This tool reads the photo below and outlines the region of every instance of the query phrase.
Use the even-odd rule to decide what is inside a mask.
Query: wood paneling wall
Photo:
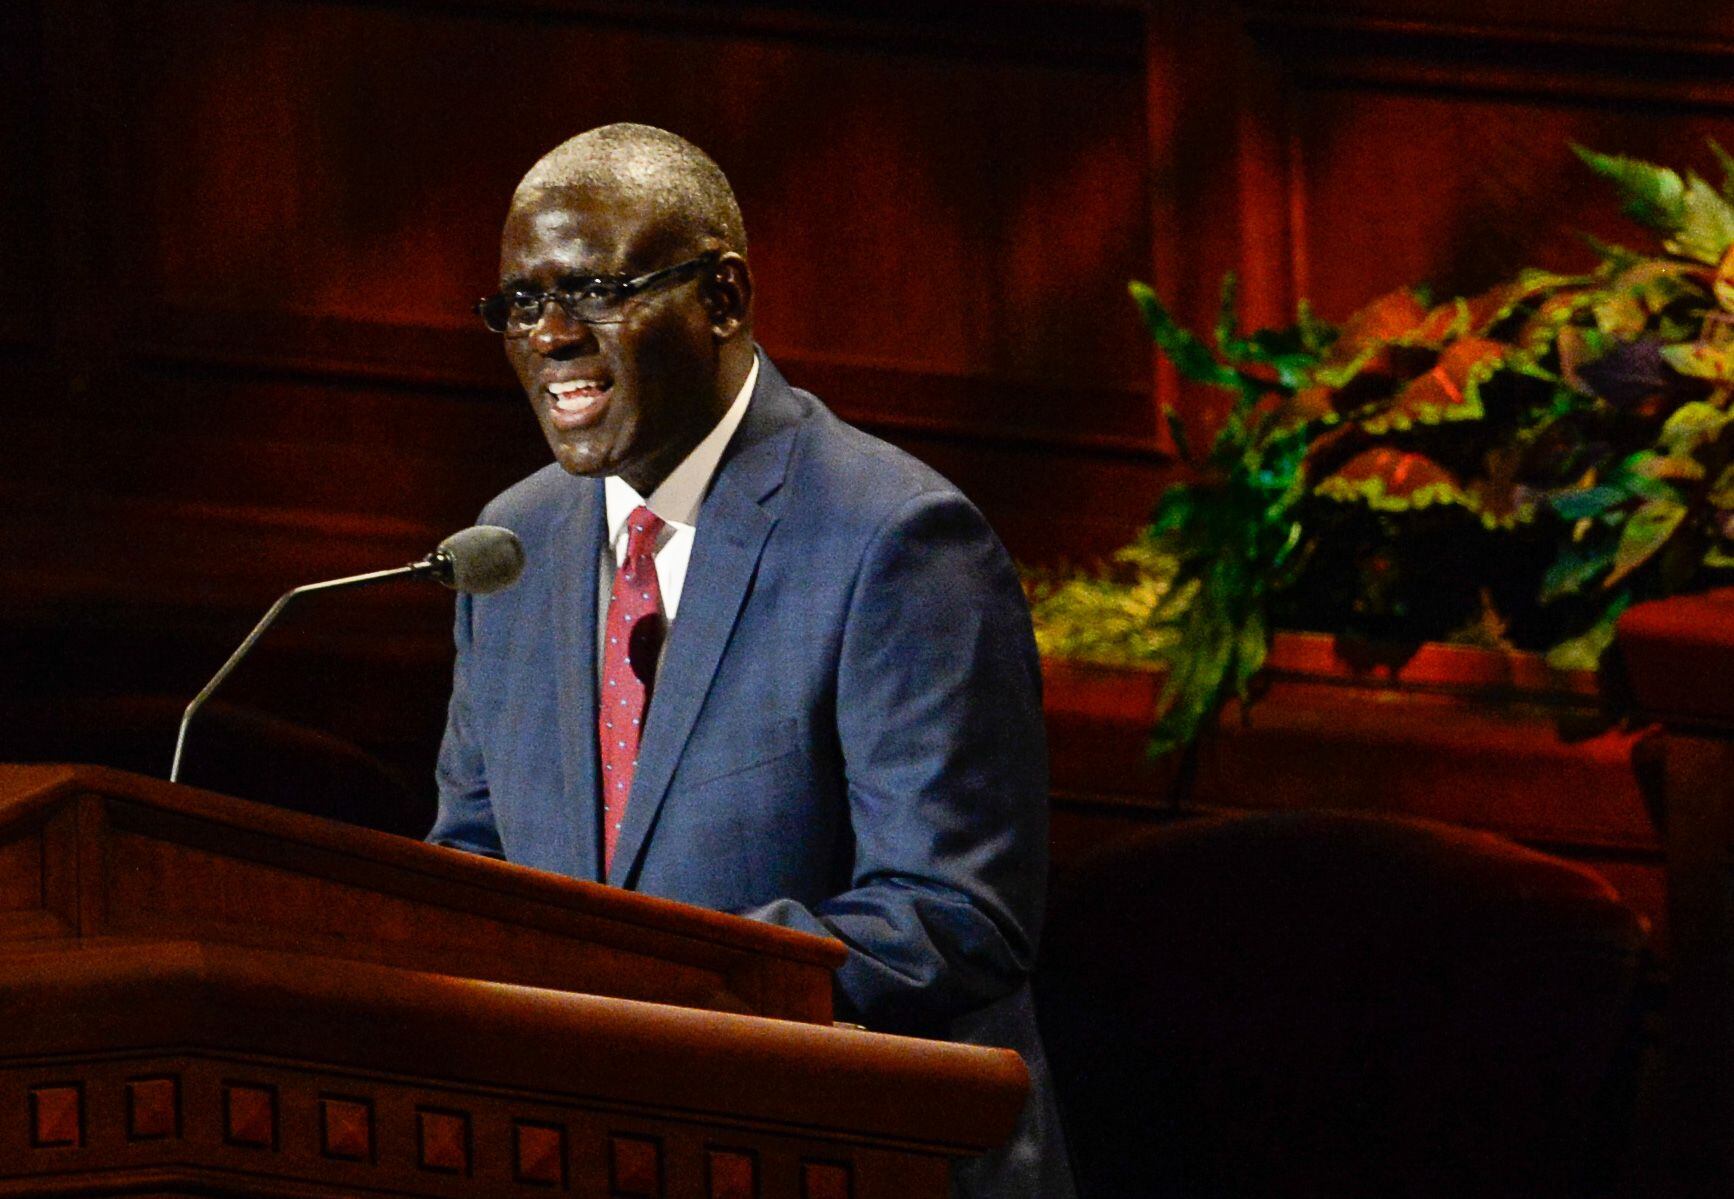
[[[0,9],[0,109],[23,117],[0,122],[0,617],[0,757],[78,756],[162,771],[173,715],[274,595],[293,583],[412,559],[547,454],[493,342],[466,310],[492,284],[498,225],[513,182],[544,148],[594,123],[631,118],[674,128],[713,152],[740,192],[759,281],[761,339],[790,378],[957,479],[1026,560],[1089,556],[1126,538],[1167,473],[1154,400],[1184,396],[1153,359],[1123,290],[1128,277],[1148,278],[1202,323],[1223,269],[1239,270],[1251,319],[1279,319],[1305,294],[1330,318],[1404,281],[1470,289],[1522,263],[1582,261],[1572,229],[1630,238],[1566,141],[1704,164],[1707,133],[1734,145],[1734,13],[1694,0],[1540,0],[1516,15],[1489,0],[1380,0],[1357,5],[1041,0],[829,5],[477,0],[16,0]],[[305,759],[311,728],[360,794],[351,818],[413,832],[425,822],[448,665],[444,594],[401,588],[308,605],[234,681],[234,709],[204,740],[206,780],[267,799],[306,792],[292,770],[218,752],[275,738],[284,761]]]

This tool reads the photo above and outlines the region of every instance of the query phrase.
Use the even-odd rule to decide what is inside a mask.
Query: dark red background
[[[1377,0],[1342,5],[1072,2],[710,5],[527,0],[13,0],[0,15],[0,599],[0,758],[84,757],[163,773],[173,714],[287,585],[413,559],[547,454],[494,343],[467,310],[493,284],[497,229],[511,185],[541,151],[581,128],[623,118],[665,125],[707,147],[737,184],[752,239],[761,340],[791,379],[955,478],[1026,561],[1088,557],[1131,534],[1168,467],[1154,411],[1174,379],[1156,366],[1123,287],[1150,278],[1197,322],[1207,318],[1221,271],[1239,270],[1251,319],[1280,319],[1305,295],[1329,318],[1405,281],[1470,290],[1525,262],[1566,267],[1586,260],[1575,231],[1637,241],[1567,142],[1713,169],[1704,136],[1734,145],[1734,9],[1705,0]],[[233,702],[349,744],[384,767],[398,789],[350,817],[414,833],[425,820],[445,693],[447,596],[396,588],[314,603],[293,614],[234,681]],[[268,761],[252,777],[206,779],[267,799],[290,782]],[[259,725],[233,736],[287,747],[280,762],[306,757],[295,728]]]

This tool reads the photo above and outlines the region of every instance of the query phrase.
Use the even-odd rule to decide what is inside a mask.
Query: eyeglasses
[[[719,252],[713,250],[697,257],[641,276],[609,275],[577,278],[560,288],[543,292],[502,292],[478,301],[473,308],[492,332],[518,337],[527,334],[541,319],[546,304],[551,301],[558,305],[570,319],[589,324],[611,324],[623,320],[628,302],[636,296],[657,287],[672,283],[716,262]]]

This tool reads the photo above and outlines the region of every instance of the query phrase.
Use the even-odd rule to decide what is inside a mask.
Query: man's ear
[[[701,283],[703,299],[713,333],[718,341],[727,341],[750,324],[753,288],[750,269],[745,258],[734,251],[727,251],[720,256]]]

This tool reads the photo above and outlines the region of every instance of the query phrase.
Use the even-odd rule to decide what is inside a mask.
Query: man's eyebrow
[[[587,284],[600,281],[608,281],[622,279],[630,276],[620,273],[611,274],[607,273],[568,271],[557,276],[556,282],[563,287],[575,284]]]
[[[571,271],[559,273],[553,280],[553,287],[563,290],[570,290],[598,282],[618,281],[628,277],[624,274],[603,274]],[[500,280],[499,289],[502,293],[536,293],[542,289],[533,278],[519,275]]]

